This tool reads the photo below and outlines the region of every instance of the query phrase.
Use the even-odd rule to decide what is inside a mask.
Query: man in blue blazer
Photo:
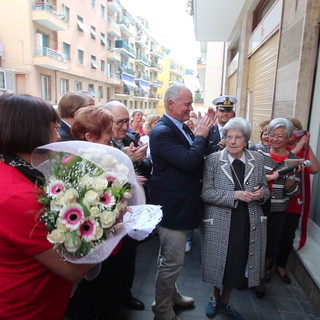
[[[156,282],[156,296],[152,307],[155,315],[155,320],[179,320],[173,309],[174,304],[185,307],[193,305],[194,301],[192,297],[183,296],[177,289],[176,282],[184,261],[186,236],[188,230],[199,226],[202,216],[202,204],[200,198],[203,162],[209,130],[213,124],[213,120],[208,116],[201,118],[193,135],[183,124],[189,117],[189,113],[192,109],[193,100],[191,91],[183,85],[176,84],[168,88],[164,98],[165,114],[153,129],[150,136],[150,146],[153,163],[153,172],[151,178],[151,203],[162,205],[163,218],[158,227],[158,231],[160,242],[160,257]]]

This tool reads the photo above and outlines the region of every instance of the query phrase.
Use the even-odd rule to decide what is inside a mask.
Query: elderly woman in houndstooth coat
[[[214,153],[208,156],[205,161],[202,196],[205,206],[202,227],[202,263],[203,281],[210,283],[214,288],[212,296],[206,308],[206,315],[212,319],[219,309],[229,315],[232,319],[243,320],[243,316],[232,307],[229,300],[232,288],[243,288],[247,277],[249,287],[257,287],[264,276],[265,253],[266,243],[266,219],[263,215],[261,206],[270,196],[265,175],[263,158],[258,152],[246,150],[246,146],[251,134],[250,126],[245,119],[238,117],[229,120],[224,127],[222,133],[226,141],[226,148],[220,152]],[[265,294],[256,291],[257,296]]]

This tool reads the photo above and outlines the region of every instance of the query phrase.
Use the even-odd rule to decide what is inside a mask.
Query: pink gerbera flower
[[[52,182],[49,186],[48,185],[49,195],[54,196],[61,192],[65,189],[65,187],[63,183],[64,182],[59,181],[56,181]]]
[[[84,213],[82,207],[78,204],[71,204],[71,205],[61,210],[60,214],[61,220],[69,229],[73,230],[77,229],[83,220],[84,218]]]
[[[100,201],[103,205],[107,206],[111,206],[115,204],[115,200],[114,196],[110,193],[108,192],[103,193],[100,197]]]
[[[89,219],[87,219],[81,224],[79,230],[78,229],[78,234],[86,241],[88,242],[93,240],[95,239],[95,235],[97,223],[96,221]]]

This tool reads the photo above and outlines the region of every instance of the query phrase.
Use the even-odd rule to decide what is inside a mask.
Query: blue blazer
[[[208,155],[215,152],[219,151],[220,146],[219,145],[220,139],[221,141],[219,130],[219,128],[217,124],[210,129],[208,137],[208,143],[206,153]]]
[[[67,141],[74,140],[74,138],[71,133],[71,129],[64,121],[60,120],[59,122],[60,126],[59,130],[59,134],[61,137],[62,138],[58,141]]]
[[[151,155],[153,162],[153,171],[150,184],[151,190],[151,200],[153,204],[158,204],[162,206],[163,214],[163,218],[159,225],[168,228],[178,230],[186,230],[194,228],[198,226],[202,218],[202,202],[200,198],[202,178],[202,170],[204,155],[206,148],[206,138],[200,136],[196,136],[191,146],[186,138],[173,122],[165,115],[164,115],[152,130],[150,136],[150,145]]]

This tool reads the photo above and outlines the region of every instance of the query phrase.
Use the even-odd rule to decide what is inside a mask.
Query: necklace
[[[231,169],[234,174],[235,177],[242,191],[244,191],[244,190],[241,183],[240,182],[240,181],[236,172],[234,169],[233,165],[231,163],[230,165]]]

